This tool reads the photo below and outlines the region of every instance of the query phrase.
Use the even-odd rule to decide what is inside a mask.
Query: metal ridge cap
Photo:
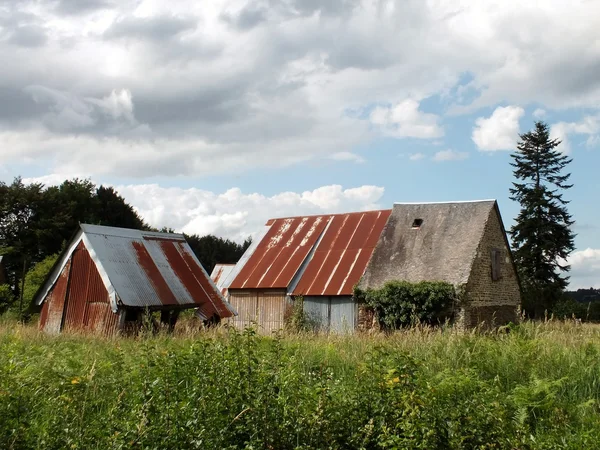
[[[424,205],[445,204],[454,204],[477,203],[482,203],[497,202],[497,199],[481,199],[480,200],[476,200],[442,201],[420,202],[394,202],[393,205]]]

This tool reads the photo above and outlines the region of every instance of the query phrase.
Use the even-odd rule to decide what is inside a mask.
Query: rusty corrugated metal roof
[[[359,280],[365,270],[375,246],[392,210],[373,211],[329,215],[272,219],[266,223],[270,227],[229,287],[233,289],[249,289],[290,288],[293,295],[350,295],[353,287]]]
[[[224,296],[227,291],[228,282],[231,274],[232,274],[236,264],[216,264],[211,274],[211,278],[217,287]]]
[[[291,281],[329,221],[331,216],[308,216],[269,220],[266,224],[271,227],[259,243],[251,256],[230,285],[230,289],[257,288],[261,289],[278,288],[287,288]]]
[[[111,300],[113,311],[117,311],[118,303],[131,307],[198,307],[207,318],[216,313],[223,318],[232,316],[234,312],[205,271],[182,235],[176,234],[145,232],[137,230],[82,224],[81,231],[75,238],[68,251],[53,271],[53,275],[37,297],[38,304],[42,302],[46,294],[50,290],[62,268],[57,266],[66,264],[76,246],[82,241],[97,268]]]
[[[351,295],[353,287],[360,279],[365,270],[384,227],[392,210],[381,210],[332,216],[328,227],[320,240],[312,257],[292,293],[294,295],[308,295],[312,296],[325,295],[329,296],[342,295]]]

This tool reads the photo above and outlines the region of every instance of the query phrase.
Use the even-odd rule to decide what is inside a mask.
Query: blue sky
[[[566,194],[575,222],[577,251],[571,256],[573,287],[600,285],[600,240],[595,199],[600,191],[595,173],[600,157],[600,89],[599,2],[551,0],[525,5],[516,0],[455,2],[450,0],[398,1],[215,0],[207,2],[148,0],[22,1],[0,0],[0,59],[12,62],[0,74],[0,180],[9,181],[16,175],[50,184],[76,176],[115,186],[151,224],[196,233],[212,233],[239,240],[257,231],[268,217],[392,207],[393,202],[498,199],[507,229],[519,207],[508,199],[512,178],[510,155],[519,136],[540,119],[548,122],[553,136],[564,140],[560,150],[574,157],[570,169],[575,187]]]

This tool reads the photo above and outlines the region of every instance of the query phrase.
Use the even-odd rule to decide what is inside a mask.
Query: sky
[[[519,137],[541,119],[549,124],[552,136],[562,140],[560,150],[574,158],[569,168],[575,186],[565,194],[575,220],[576,250],[571,257],[571,288],[600,286],[599,180],[600,155],[600,0],[545,0],[540,2],[469,0],[253,0],[134,0],[0,0],[0,157],[0,180],[9,182],[16,176],[50,185],[76,176],[115,187],[151,225],[200,234],[211,233],[240,241],[258,231],[269,217],[389,208],[396,202],[497,199],[507,229],[520,208],[508,198],[512,180],[511,154]]]

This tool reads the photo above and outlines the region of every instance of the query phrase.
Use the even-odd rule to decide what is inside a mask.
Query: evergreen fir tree
[[[556,150],[561,140],[550,138],[548,124],[538,121],[533,130],[521,135],[516,152],[512,153],[515,181],[510,191],[511,199],[520,203],[521,208],[515,224],[510,232],[512,238],[515,261],[517,265],[524,293],[524,308],[528,314],[539,317],[557,301],[568,284],[569,277],[565,274],[571,269],[565,261],[574,248],[574,234],[570,228],[574,222],[567,210],[568,201],[564,199],[562,192],[572,187],[568,182],[571,173],[563,173],[564,169],[573,160]]]

